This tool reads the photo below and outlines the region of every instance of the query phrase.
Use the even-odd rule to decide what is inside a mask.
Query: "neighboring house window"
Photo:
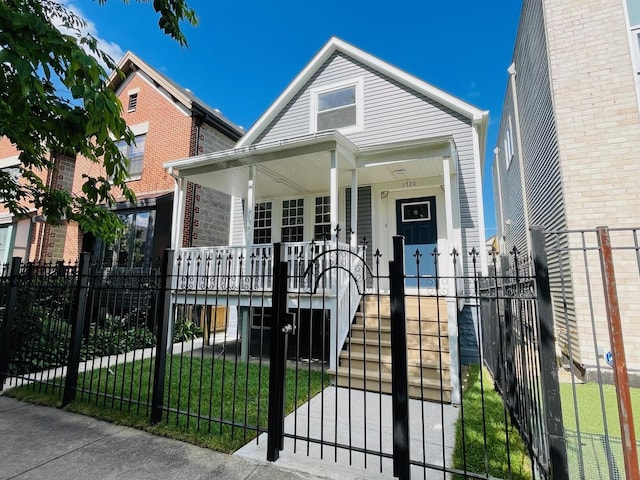
[[[504,145],[505,147],[506,165],[508,169],[514,154],[513,144],[512,127],[511,117],[508,118],[508,123],[505,134]]]
[[[153,239],[153,226],[155,218],[155,211],[146,210],[120,214],[118,216],[122,220],[126,227],[124,233],[111,245],[107,246],[104,257],[107,262],[111,261],[112,264],[119,267],[136,267],[148,264],[151,260],[150,255]]]
[[[11,250],[10,246],[11,238],[11,234],[12,224],[9,224],[0,226],[0,264],[5,264],[8,260],[9,254]]]
[[[331,239],[330,207],[330,197],[328,196],[315,197],[315,215],[314,238],[317,240]]]
[[[0,170],[3,172],[8,174],[14,182],[18,181],[20,177],[20,167],[18,166],[11,166],[13,167],[9,167],[1,168]]]
[[[128,112],[132,112],[136,110],[137,105],[138,93],[134,93],[129,95],[128,102]]]
[[[304,227],[304,199],[294,199],[292,200],[283,200],[282,219],[282,242],[298,242],[303,241]]]
[[[127,145],[123,139],[118,142],[118,147],[122,153],[129,161],[129,180],[136,180],[140,179],[143,170],[144,154],[146,139],[146,134],[135,135],[135,144]]]
[[[312,118],[311,117],[312,132],[337,129],[348,130],[362,127],[363,119],[363,79],[359,79],[323,87],[314,88],[311,92]]]
[[[627,0],[627,9],[633,55],[633,60],[636,76],[636,84],[640,89],[640,3],[636,0]]]
[[[255,205],[254,220],[254,235],[253,244],[262,244],[271,243],[272,239],[271,233],[272,219],[272,202],[263,202]]]

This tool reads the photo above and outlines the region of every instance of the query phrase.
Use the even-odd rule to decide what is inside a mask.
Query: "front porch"
[[[362,295],[382,295],[390,291],[389,262],[392,258],[392,236],[403,235],[406,241],[404,261],[407,267],[406,289],[419,292],[421,296],[441,296],[445,305],[445,337],[457,335],[456,298],[458,291],[454,278],[460,274],[461,264],[456,272],[448,254],[462,245],[457,168],[457,149],[452,136],[433,137],[358,147],[337,130],[299,136],[282,141],[243,146],[221,152],[171,162],[167,167],[176,179],[172,243],[176,252],[174,302],[201,306],[224,305],[232,315],[237,315],[240,332],[242,358],[249,358],[251,332],[255,310],[272,308],[273,303],[275,262],[282,261],[286,266],[286,310],[290,316],[288,323],[295,330],[309,323],[318,311],[327,317],[328,352],[322,357],[336,373],[341,362],[340,354],[351,334],[357,312],[363,308]],[[233,199],[229,246],[182,248],[182,229],[187,181],[228,193]],[[275,244],[280,245],[279,257],[275,250]],[[434,249],[443,255],[433,255]]]
[[[389,275],[380,273],[382,261],[379,251],[374,255],[374,266],[366,262],[366,243],[353,247],[343,242],[323,241],[240,247],[185,248],[179,251],[174,260],[171,303],[176,308],[185,307],[198,309],[201,320],[206,323],[216,322],[221,308],[224,315],[223,330],[216,333],[212,339],[237,342],[241,360],[248,361],[251,356],[262,356],[252,351],[252,337],[258,336],[260,352],[269,347],[268,337],[273,334],[273,325],[282,321],[273,318],[274,297],[278,295],[276,264],[279,260],[284,269],[285,309],[289,343],[298,346],[289,352],[315,362],[325,363],[336,384],[342,385],[346,382],[363,390],[388,392],[391,384],[390,369],[391,357]],[[436,399],[455,403],[457,398],[451,375],[459,366],[451,364],[450,346],[455,340],[457,322],[455,300],[448,288],[449,278],[438,278],[438,289],[431,284],[431,277],[411,275],[404,282],[417,285],[408,289],[405,296],[408,350],[409,374],[416,387],[409,391],[412,397]],[[229,324],[238,324],[238,334],[228,338],[226,329]]]

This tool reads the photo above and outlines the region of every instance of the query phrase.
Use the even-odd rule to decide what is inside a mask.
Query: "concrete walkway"
[[[177,480],[181,479],[278,480],[320,479],[325,477],[296,472],[277,464],[269,464],[220,453],[181,442],[152,435],[141,431],[104,422],[85,416],[53,408],[38,406],[0,396],[0,479],[81,480],[85,479],[118,480]]]
[[[388,395],[330,386],[285,418],[285,432],[315,439],[310,442],[285,438],[285,449],[280,454],[277,465],[302,471],[312,474],[320,472],[335,480],[382,479],[393,478],[393,464],[391,459],[371,454],[366,455],[355,451],[327,446],[321,448],[318,442],[323,440],[362,449],[390,454],[393,452],[391,395]],[[440,466],[451,466],[455,437],[455,424],[460,409],[450,405],[410,400],[409,405],[410,440],[410,458],[423,463]],[[248,459],[257,460],[266,458],[266,433],[238,450],[235,455]],[[430,479],[443,479],[448,477],[436,470],[429,470],[426,477]],[[412,478],[424,478],[424,469],[412,465]]]

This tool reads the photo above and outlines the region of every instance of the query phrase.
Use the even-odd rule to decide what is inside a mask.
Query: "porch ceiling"
[[[331,162],[330,151],[312,153],[256,164],[256,173],[254,181],[257,198],[264,198],[288,196],[304,193],[329,191],[330,185],[330,178],[329,173]],[[246,196],[249,177],[249,165],[242,165],[215,171],[203,172],[186,176],[190,181],[239,197]],[[352,165],[347,169],[344,160],[339,158],[339,167],[342,162],[339,178],[340,183],[350,184]]]
[[[256,166],[255,186],[257,198],[283,197],[309,193],[321,193],[330,191],[331,151],[336,150],[338,162],[338,182],[340,187],[351,186],[352,171],[357,170],[358,184],[370,184],[438,177],[443,176],[443,157],[455,158],[455,145],[450,137],[443,137],[358,148],[338,132],[328,132],[323,134],[312,135],[275,144],[246,147],[167,163],[165,167],[179,170],[180,177],[204,186],[210,187],[228,194],[240,197],[246,196],[251,164]],[[451,161],[451,171],[455,172],[455,161]]]

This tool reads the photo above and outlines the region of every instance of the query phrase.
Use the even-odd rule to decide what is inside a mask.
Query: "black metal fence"
[[[637,433],[640,429],[640,326],[638,322],[640,307],[640,256],[639,228],[598,228],[591,230],[545,231],[548,256],[555,263],[550,273],[555,311],[558,354],[562,361],[561,371],[563,378],[560,387],[563,400],[563,420],[566,432],[570,478],[621,479],[640,478]]]
[[[508,415],[527,445],[533,471],[538,471],[546,478],[560,479],[568,478],[566,451],[556,360],[555,339],[544,232],[535,228],[532,232],[532,254],[530,258],[521,256],[515,248],[509,255],[493,255],[489,275],[480,281],[480,297],[482,308],[482,343],[484,360],[504,401],[506,423]]]
[[[72,401],[177,429],[191,439],[224,451],[252,448],[269,461],[288,454],[311,456],[403,478],[569,478],[566,453],[575,447],[565,432],[558,385],[553,311],[544,233],[535,231],[531,261],[513,256],[492,259],[488,276],[483,273],[481,252],[434,252],[406,255],[400,238],[395,239],[393,259],[385,259],[377,250],[368,265],[365,245],[355,248],[334,242],[286,249],[275,246],[247,256],[224,250],[208,255],[167,253],[161,264],[142,269],[105,269],[93,266],[85,255],[77,265],[22,265],[17,261],[0,276],[0,378],[6,387],[21,385],[33,392],[54,393],[64,405]],[[466,366],[461,359],[462,336],[474,336],[479,343],[478,360],[487,370]],[[404,269],[406,262],[415,262],[408,274]]]

